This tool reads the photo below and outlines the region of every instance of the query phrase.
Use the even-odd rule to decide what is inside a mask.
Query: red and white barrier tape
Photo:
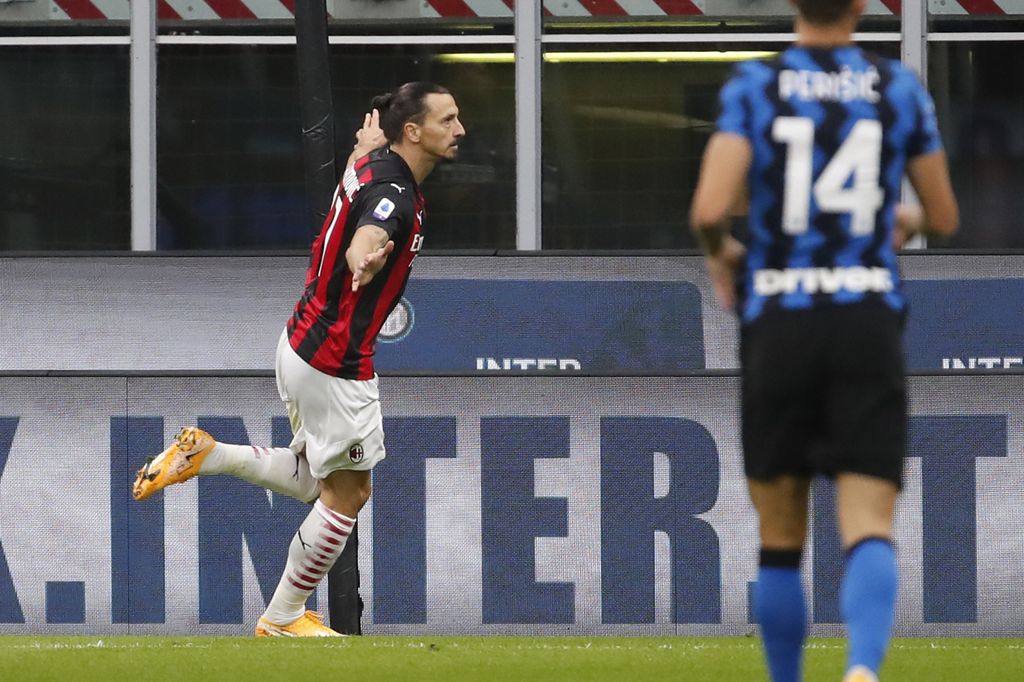
[[[712,0],[542,0],[545,16],[568,17],[595,16],[599,17],[634,16],[638,17],[757,14],[756,5],[748,0],[714,0],[714,9],[709,9]],[[162,20],[243,20],[288,19],[293,17],[296,0],[157,0],[158,18]],[[406,0],[417,4],[420,18],[511,18],[515,0]],[[129,0],[49,0],[51,6],[50,17],[60,20],[128,20],[130,11]],[[930,12],[943,15],[985,15],[1024,14],[1024,0],[929,0]],[[899,14],[902,0],[868,0],[868,13],[874,15]]]

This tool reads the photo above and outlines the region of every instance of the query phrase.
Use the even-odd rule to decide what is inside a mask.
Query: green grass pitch
[[[687,680],[744,682],[767,679],[757,639],[750,637],[426,637],[369,636],[356,638],[307,640],[218,637],[188,637],[128,636],[98,637],[4,636],[0,638],[0,679],[22,682],[47,680],[81,682],[195,680],[266,682],[271,680],[446,681],[624,681]],[[882,680],[939,682],[948,681],[1019,682],[1024,679],[1024,639],[900,639],[895,641],[882,672]],[[805,680],[840,681],[845,651],[843,640],[813,639],[808,644]]]

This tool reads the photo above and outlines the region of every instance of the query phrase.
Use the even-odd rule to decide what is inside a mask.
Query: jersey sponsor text
[[[754,293],[761,296],[772,296],[782,294],[792,294],[800,291],[807,294],[834,294],[840,291],[847,291],[853,293],[875,292],[882,293],[892,291],[894,287],[892,273],[885,267],[874,267],[852,266],[854,267],[765,269],[754,271]]]

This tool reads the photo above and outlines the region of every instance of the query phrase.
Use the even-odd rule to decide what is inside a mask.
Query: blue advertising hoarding
[[[363,626],[371,633],[548,634],[744,634],[752,629],[749,590],[757,569],[757,531],[744,480],[739,440],[738,378],[732,377],[593,377],[569,376],[383,377],[381,387],[388,455],[375,470],[374,495],[359,516],[361,592],[367,606]],[[290,440],[288,422],[270,377],[4,377],[0,387],[0,633],[137,633],[248,634],[277,583],[289,541],[309,506],[228,476],[202,476],[137,503],[128,494],[135,470],[184,424],[199,424],[227,443],[282,446]],[[1021,420],[1019,376],[935,376],[910,379],[911,425],[903,494],[896,510],[896,543],[901,575],[897,628],[901,635],[981,636],[1018,634],[1023,626],[1024,472],[1020,439],[1012,431]],[[837,592],[842,563],[834,523],[834,489],[822,480],[816,484],[805,572],[815,633],[841,633]],[[67,511],[67,486],[53,486],[53,480],[74,481],[74,514]]]
[[[536,369],[666,372],[705,368],[704,335],[700,290],[692,283],[667,281],[620,282],[454,279],[412,280],[377,345],[376,366],[382,372]]]
[[[904,282],[909,305],[909,317],[905,334],[905,344],[908,368],[913,370],[966,369],[1007,369],[1024,366],[1024,279],[1001,278],[973,280],[925,280]]]

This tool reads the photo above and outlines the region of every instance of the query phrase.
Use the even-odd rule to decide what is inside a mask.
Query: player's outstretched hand
[[[386,138],[380,126],[380,116],[377,109],[373,109],[372,112],[365,115],[362,128],[355,133],[356,143],[354,147],[354,158],[360,158],[374,150],[384,146],[387,142]]]
[[[745,256],[746,250],[742,243],[731,236],[726,236],[719,251],[713,256],[709,255],[705,257],[705,263],[717,297],[724,310],[732,310],[735,306],[736,301],[735,278]]]
[[[367,254],[356,267],[353,271],[352,278],[352,292],[358,291],[359,287],[368,284],[373,278],[383,267],[389,255],[394,249],[395,245],[394,241],[390,240],[383,246]]]

